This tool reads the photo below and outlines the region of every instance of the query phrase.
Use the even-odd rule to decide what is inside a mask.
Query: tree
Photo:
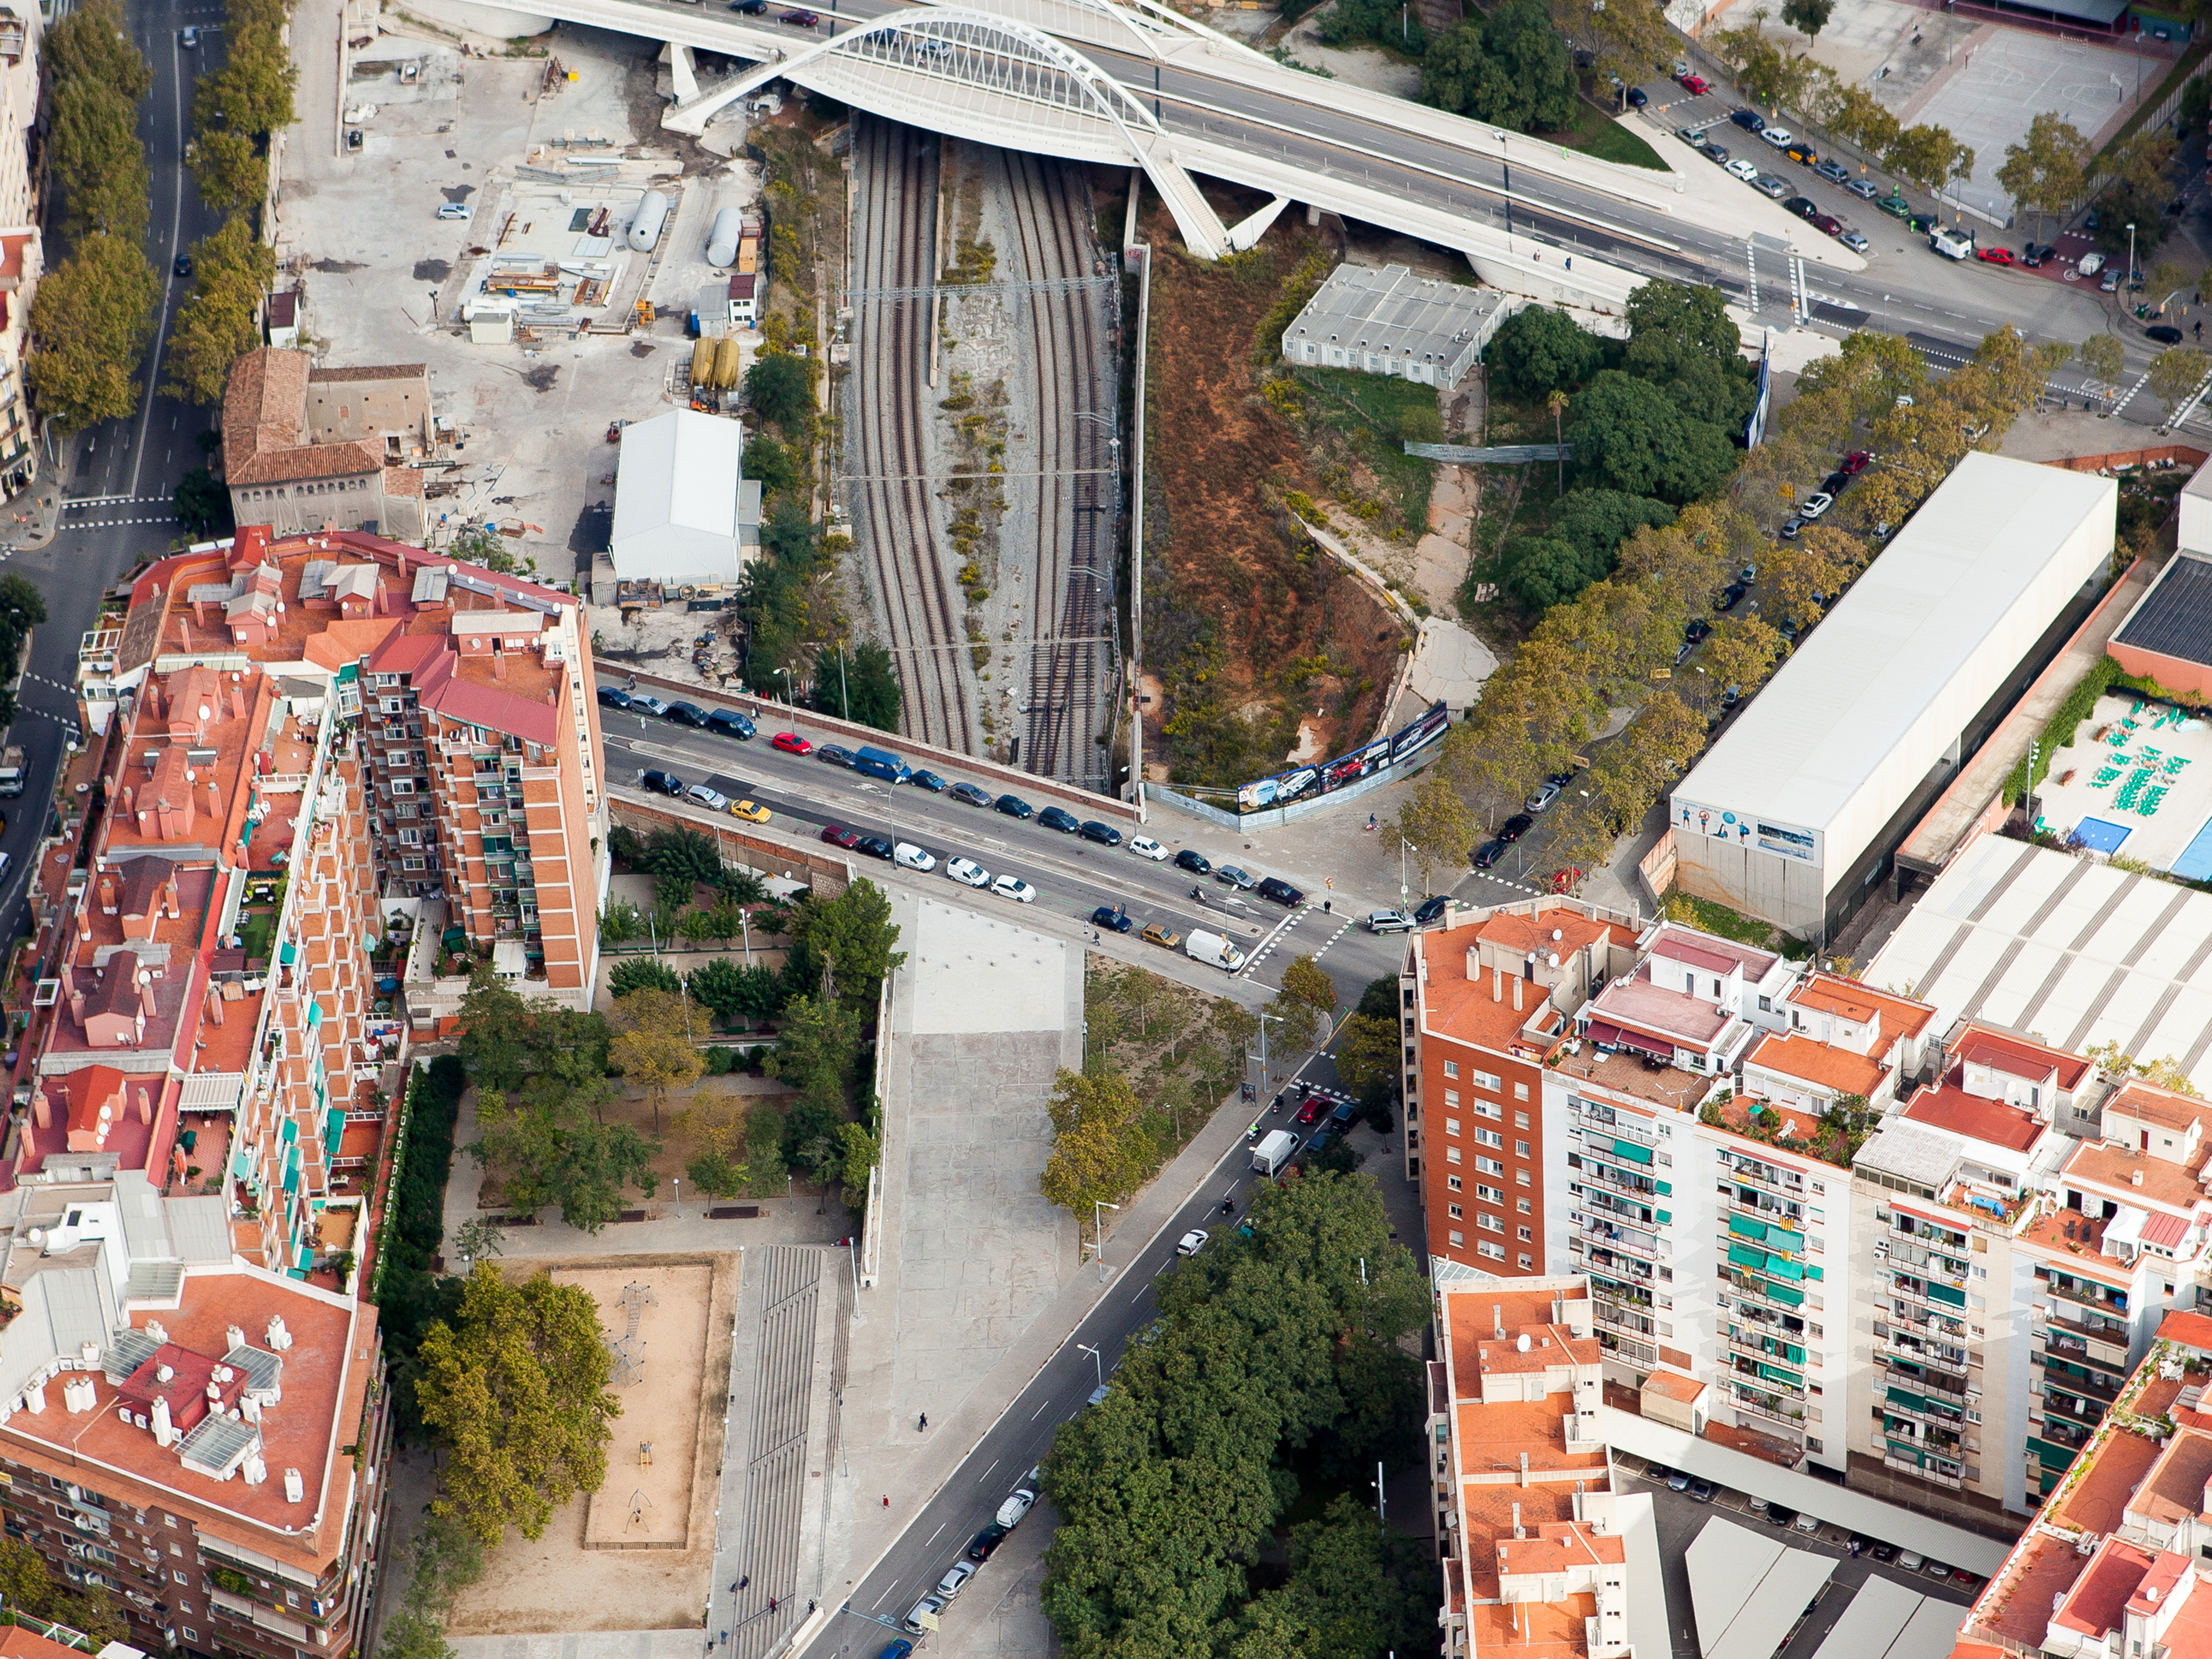
[[[690,1159],[685,1167],[686,1176],[710,1200],[736,1193],[744,1184],[744,1170],[719,1151],[707,1150],[696,1154]]]
[[[162,391],[203,405],[221,403],[232,365],[239,356],[255,348],[259,340],[258,303],[275,276],[274,252],[260,241],[244,215],[234,214],[219,230],[196,245],[194,287],[179,311],[167,356],[171,374]]]
[[[1516,312],[1498,328],[1486,355],[1488,385],[1508,397],[1536,399],[1554,390],[1575,388],[1597,370],[1603,360],[1603,343],[1558,308],[1530,304]]]
[[[2117,388],[2125,364],[2124,349],[2118,338],[2108,334],[2099,334],[2084,340],[2076,349],[2078,358],[2091,381],[2104,387],[2107,396]]]
[[[219,72],[200,77],[194,100],[195,133],[222,129],[263,138],[294,124],[297,71],[275,31],[251,29],[231,36],[226,64]]]
[[[149,218],[149,175],[143,149],[137,137],[137,101],[104,83],[73,79],[58,82],[53,91],[51,148],[55,178],[64,193],[63,228],[72,240],[92,231],[106,232],[134,242],[143,236]]]
[[[2190,346],[2175,346],[2160,352],[2149,365],[2148,386],[2154,398],[2164,406],[2168,422],[2180,405],[2191,397],[2212,368],[2204,353]]]
[[[890,653],[882,644],[868,641],[847,652],[842,646],[817,661],[811,701],[815,709],[895,733],[900,729],[901,688]]]
[[[1125,1075],[1110,1067],[1082,1073],[1060,1069],[1047,1107],[1054,1132],[1054,1145],[1040,1179],[1040,1190],[1048,1201],[1078,1216],[1098,1202],[1120,1203],[1134,1192],[1150,1173],[1144,1158],[1141,1107]]]
[[[766,352],[757,357],[744,376],[744,394],[757,419],[777,427],[787,440],[803,442],[813,418],[815,405],[811,380],[803,361],[784,353]]]
[[[1717,489],[1734,466],[1734,452],[1726,434],[1709,422],[1685,417],[1664,392],[1647,380],[1618,371],[1599,372],[1577,398],[1568,436],[1579,474],[1595,485],[1676,502],[1692,500]]]
[[[652,956],[636,955],[623,958],[616,964],[609,976],[610,994],[618,1000],[651,990],[673,994],[684,988],[684,979],[677,970]]]
[[[1284,994],[1305,1003],[1326,1015],[1333,1015],[1336,1004],[1336,992],[1333,982],[1310,954],[1295,957],[1285,968],[1281,987]]]
[[[763,1018],[773,1014],[780,1005],[779,978],[775,969],[763,966],[744,966],[723,957],[705,963],[686,977],[685,987],[692,999],[726,1022],[743,1018]]]
[[[1438,768],[1432,768],[1401,803],[1398,814],[1383,826],[1382,847],[1390,848],[1401,841],[1410,845],[1425,893],[1431,888],[1433,872],[1440,866],[1455,868],[1470,854],[1480,830],[1459,793]]]
[[[810,1099],[842,1112],[847,1088],[856,1069],[860,1052],[860,1014],[836,1001],[804,996],[794,999],[784,1010],[779,1042],[769,1060],[770,1071]]]
[[[46,31],[41,48],[49,74],[57,86],[71,82],[106,86],[133,105],[144,99],[152,86],[151,66],[131,42],[129,22],[118,0],[82,0]]]
[[[832,971],[838,995],[848,1007],[873,1012],[883,978],[906,962],[906,952],[893,950],[901,931],[891,921],[889,898],[878,885],[862,878],[834,899],[817,900],[809,892],[793,913],[793,929],[794,945],[787,963],[795,975],[805,975],[805,983],[817,984],[825,967]]]
[[[1789,26],[1807,36],[1809,41],[1815,40],[1832,14],[1834,0],[1784,0],[1781,9],[1781,17]]]
[[[219,127],[202,133],[195,139],[190,165],[204,202],[221,213],[258,207],[267,196],[269,161],[250,134]]]
[[[1747,694],[1763,684],[1781,651],[1783,641],[1775,629],[1759,617],[1747,616],[1721,618],[1700,650],[1699,665],[1705,672],[1692,678],[1701,690],[1701,701],[1717,701],[1729,688],[1735,687]]]
[[[1624,363],[1627,371],[1663,388],[1685,416],[1732,428],[1747,416],[1756,398],[1756,384],[1741,353],[1741,331],[1726,313],[1726,298],[1717,288],[1653,280],[1642,284],[1630,295],[1626,308],[1631,333]]]
[[[495,1263],[479,1262],[471,1271],[454,1322],[435,1321],[425,1333],[420,1352],[422,1372],[414,1385],[417,1408],[447,1456],[431,1514],[457,1520],[487,1547],[500,1544],[510,1525],[532,1541],[541,1537],[554,1515],[578,1492],[597,1492],[607,1472],[606,1447],[621,1405],[609,1389],[613,1362],[591,1293],[579,1286],[556,1284],[546,1272],[511,1282]]]
[[[508,1207],[530,1213],[556,1204],[566,1224],[594,1234],[617,1218],[630,1187],[649,1198],[658,1187],[650,1164],[659,1146],[628,1126],[600,1124],[571,1095],[536,1091],[513,1096],[501,1091],[479,1088],[477,1104],[479,1139],[467,1149],[497,1181]]]
[[[699,1078],[704,1065],[692,1039],[693,1016],[687,999],[663,989],[647,989],[616,999],[609,1023],[613,1033],[609,1044],[609,1057],[620,1070],[644,1090],[652,1106],[655,1134],[659,1133],[659,1109],[669,1091],[690,1086]]]
[[[192,468],[182,475],[173,494],[173,508],[179,526],[188,536],[205,540],[229,531],[234,524],[228,489],[215,480],[208,467]]]
[[[35,343],[25,368],[26,381],[39,407],[65,433],[135,413],[140,390],[133,374],[149,336],[161,282],[135,242],[97,232],[84,238],[65,261],[41,281],[32,305],[31,330]]]
[[[1380,1079],[1395,1082],[1401,1072],[1399,1024],[1394,1015],[1378,1018],[1358,1012],[1346,1019],[1335,1041],[1335,1063],[1338,1073],[1346,1088],[1355,1095],[1363,1094],[1372,1081]]]
[[[1557,535],[1518,537],[1506,543],[1500,551],[1500,568],[1504,587],[1522,605],[1537,613],[1573,599],[1592,582],[1603,579],[1608,562],[1601,556],[1594,556],[1572,542]]]
[[[1806,90],[1814,84],[1818,67],[1808,59],[1794,55],[1765,33],[1762,26],[1765,14],[1763,9],[1753,13],[1753,21],[1741,27],[1716,33],[1709,42],[1748,100],[1770,111],[1798,104]]]
[[[787,1177],[781,1152],[785,1127],[784,1115],[771,1100],[757,1099],[746,1109],[744,1119],[745,1182],[748,1195],[757,1198],[776,1197],[787,1188]]]
[[[1576,78],[1569,51],[1537,0],[1506,0],[1485,19],[1468,19],[1441,35],[1422,61],[1421,97],[1425,103],[1520,131],[1559,129],[1571,121],[1577,96]]]
[[[1565,495],[1553,521],[1550,533],[1573,544],[1598,566],[1596,580],[1611,569],[1615,549],[1639,527],[1671,525],[1675,516],[1674,509],[1662,501],[1606,489],[1577,489]]]
[[[1974,150],[1956,140],[1947,129],[1929,124],[1901,130],[1885,154],[1885,165],[1938,199],[1952,180],[1972,178],[1975,158]]]
[[[1829,130],[1868,154],[1879,156],[1887,153],[1902,129],[1895,115],[1868,89],[1856,84],[1832,82],[1825,90],[1821,111]]]
[[[2053,111],[2034,114],[2024,142],[2008,146],[1995,178],[2014,202],[2017,210],[2041,216],[2067,213],[2082,195],[2087,181],[2087,167],[2094,152],[2093,144],[2074,126]]]

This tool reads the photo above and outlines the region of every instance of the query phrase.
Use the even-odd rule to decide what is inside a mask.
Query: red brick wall
[[[1546,1272],[1540,1068],[1426,1031],[1419,1038],[1422,1179],[1428,1249],[1431,1255],[1503,1276],[1535,1276]],[[1486,1242],[1503,1254],[1486,1256],[1479,1247]],[[1494,1088],[1483,1081],[1485,1074],[1498,1079]],[[1489,1160],[1498,1170],[1486,1170],[1478,1160]],[[1495,1135],[1495,1145],[1479,1138]]]

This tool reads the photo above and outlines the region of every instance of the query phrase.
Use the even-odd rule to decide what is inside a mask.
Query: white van
[[[937,860],[933,854],[915,844],[900,841],[894,848],[894,860],[900,867],[921,872],[932,872],[936,868]]]

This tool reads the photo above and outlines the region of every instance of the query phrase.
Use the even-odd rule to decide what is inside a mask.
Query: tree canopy
[[[1085,1073],[1060,1070],[1047,1108],[1054,1130],[1054,1145],[1039,1183],[1047,1200],[1082,1218],[1098,1202],[1118,1204],[1137,1189],[1150,1172],[1139,1127],[1142,1109],[1127,1079],[1117,1072],[1103,1068]]]
[[[533,1541],[542,1536],[556,1512],[579,1492],[596,1492],[605,1478],[611,1424],[622,1407],[609,1389],[613,1363],[591,1293],[580,1286],[558,1284],[544,1270],[527,1279],[510,1281],[496,1262],[479,1262],[471,1273],[455,1318],[433,1323],[423,1335],[415,1390],[417,1409],[447,1457],[431,1513],[458,1521],[487,1547],[498,1545],[511,1525]]]
[[[1471,17],[1444,32],[1431,46],[1422,63],[1420,95],[1425,103],[1516,131],[1558,130],[1571,122],[1577,94],[1573,64],[1565,42],[1553,27],[1540,0],[1507,0],[1486,17]]]
[[[1486,353],[1489,385],[1509,395],[1534,401],[1554,389],[1574,389],[1603,363],[1603,343],[1561,310],[1534,304],[1523,307],[1498,328]]]
[[[847,651],[842,646],[817,659],[813,670],[811,704],[818,712],[833,714],[896,733],[900,728],[901,687],[889,648],[876,641],[864,641]]]
[[[95,231],[78,242],[70,257],[42,279],[32,304],[31,329],[35,343],[24,369],[27,383],[38,405],[65,433],[134,413],[141,389],[135,375],[153,327],[153,313],[161,284],[136,240]]]
[[[793,945],[786,968],[794,983],[818,987],[823,969],[830,969],[837,996],[848,1006],[873,1016],[883,978],[906,961],[906,953],[894,949],[901,931],[890,920],[890,902],[882,889],[863,878],[833,899],[817,900],[810,891],[792,914]]]
[[[1652,280],[1631,293],[1626,308],[1631,331],[1623,368],[1666,391],[1684,416],[1733,431],[1743,422],[1757,398],[1752,369],[1741,356],[1740,330],[1726,313],[1726,297],[1713,287]]]
[[[1723,483],[1735,464],[1735,452],[1723,429],[1708,421],[1690,416],[1655,382],[1620,371],[1601,371],[1573,401],[1566,433],[1577,475],[1592,484],[1637,496],[1683,503],[1711,493]]]

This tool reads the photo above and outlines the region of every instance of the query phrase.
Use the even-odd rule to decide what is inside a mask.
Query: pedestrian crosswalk
[[[112,527],[128,527],[149,526],[173,526],[177,522],[173,514],[153,517],[120,519],[89,521],[70,520],[64,527],[72,531]]]

